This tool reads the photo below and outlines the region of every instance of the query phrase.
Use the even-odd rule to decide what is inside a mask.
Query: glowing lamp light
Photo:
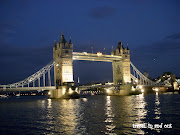
[[[99,52],[97,54],[98,58],[100,56],[102,56],[102,54],[103,53]]]
[[[48,95],[51,95],[51,92],[48,92]]]
[[[142,89],[142,86],[140,84],[139,88]]]
[[[157,88],[155,88],[155,91],[158,92],[160,90]]]
[[[138,81],[136,78],[135,82],[137,83]]]
[[[69,94],[72,94],[73,92],[73,91],[70,87],[69,89]]]
[[[110,90],[108,89],[105,91],[108,93],[110,93]]]
[[[141,92],[144,93],[144,89],[141,89]]]
[[[132,86],[131,90],[133,91],[137,90]]]
[[[78,92],[78,88],[76,86],[75,92]]]
[[[66,93],[66,89],[64,88],[63,87],[62,94],[64,95]]]

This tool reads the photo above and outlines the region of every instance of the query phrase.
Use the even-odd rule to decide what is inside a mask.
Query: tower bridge
[[[51,62],[41,69],[27,78],[21,81],[14,83],[6,85],[0,85],[0,90],[8,91],[25,90],[50,90],[51,94],[50,97],[53,98],[59,98],[69,91],[72,91],[73,85],[74,87],[73,70],[73,61],[76,60],[93,61],[110,62],[112,63],[113,73],[113,83],[116,87],[116,85],[121,85],[120,91],[125,91],[126,93],[127,89],[131,89],[132,83],[137,83],[137,84],[153,86],[157,85],[157,84],[146,77],[131,63],[130,58],[130,51],[127,45],[126,49],[119,40],[119,42],[117,47],[114,51],[113,47],[112,50],[111,55],[108,55],[100,53],[100,52],[96,54],[84,52],[73,52],[73,45],[71,40],[70,38],[69,43],[66,41],[64,35],[62,34],[59,42],[54,41],[53,54],[53,59]],[[51,72],[50,72],[54,67],[54,85],[51,84],[52,80],[51,79]],[[47,84],[46,82],[46,78],[48,82]],[[42,79],[43,83],[40,83]]]

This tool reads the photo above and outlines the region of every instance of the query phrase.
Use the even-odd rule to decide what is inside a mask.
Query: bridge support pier
[[[72,91],[72,87],[70,86],[59,86],[58,89],[52,90],[50,90],[50,98],[63,98],[67,99],[72,98],[79,98],[79,94],[73,90]]]
[[[129,95],[131,93],[132,85],[133,84],[123,84],[125,85],[120,85],[120,93],[118,94],[123,95]]]
[[[3,91],[6,91],[6,85],[3,86]]]
[[[65,95],[66,94],[68,89],[67,86],[62,86],[54,90],[50,90],[50,98],[62,98],[64,94]]]

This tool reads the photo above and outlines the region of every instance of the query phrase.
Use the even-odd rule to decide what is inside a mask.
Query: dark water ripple
[[[85,135],[112,134],[112,135],[127,134],[176,134],[180,133],[180,94],[157,94],[155,95],[149,95],[127,96],[92,96],[87,98],[64,100],[66,99],[44,99],[28,100],[18,99],[6,102],[0,102],[0,134],[8,134],[12,135],[17,134],[17,135],[26,134],[55,134],[71,135],[81,134]],[[144,124],[142,123],[159,124],[167,124],[171,123],[174,127],[169,129],[163,128],[145,129],[133,128],[131,124]]]

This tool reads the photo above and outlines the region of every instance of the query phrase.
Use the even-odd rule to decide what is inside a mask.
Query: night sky
[[[68,42],[71,35],[74,47],[74,51],[83,52],[81,51],[91,52],[91,47],[93,47],[95,52],[100,51],[107,54],[110,54],[112,46],[116,47],[120,39],[125,47],[128,43],[131,53],[131,62],[142,72],[146,72],[153,78],[157,77],[163,73],[169,71],[174,73],[178,76],[180,76],[180,21],[180,1],[176,0],[103,0],[91,0],[87,1],[83,0],[31,0],[27,1],[21,0],[1,0],[0,3],[0,84],[6,84],[16,82],[24,79],[37,71],[51,61],[53,57],[53,44],[54,40],[59,41],[61,32],[63,32]],[[111,63],[80,61],[74,61],[74,79],[76,82],[79,75],[81,84],[91,81],[112,81],[112,67]]]

